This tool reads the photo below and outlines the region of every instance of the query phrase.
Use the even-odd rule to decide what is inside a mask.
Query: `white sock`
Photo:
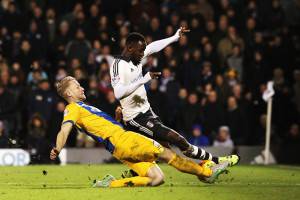
[[[191,145],[193,149],[192,154],[193,156],[197,156],[198,152],[198,147],[193,145]]]

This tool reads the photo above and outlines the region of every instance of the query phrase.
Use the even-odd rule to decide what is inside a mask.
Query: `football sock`
[[[143,186],[148,186],[151,181],[152,180],[148,177],[144,177],[136,176],[137,177],[126,178],[112,181],[110,184],[110,187],[114,188],[117,187],[126,187]]]
[[[184,158],[181,157],[175,154],[174,154],[173,158],[168,162],[168,164],[174,167],[178,170],[185,173],[193,174],[199,176],[204,176],[208,177],[211,176],[212,172],[213,171],[209,168],[205,168],[194,162],[188,159]]]
[[[211,160],[217,164],[219,163],[218,161],[218,157],[211,156],[213,155],[209,153],[205,151],[205,150],[194,145],[192,145],[193,149],[192,155],[197,159],[204,160]]]

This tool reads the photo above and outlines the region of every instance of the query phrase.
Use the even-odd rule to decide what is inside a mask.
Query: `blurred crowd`
[[[192,30],[177,42],[167,47],[161,52],[149,57],[143,71],[162,71],[160,80],[153,80],[146,86],[150,103],[153,109],[167,125],[174,128],[196,145],[205,146],[263,145],[266,126],[266,104],[262,99],[262,94],[266,87],[267,81],[273,80],[275,91],[271,129],[273,146],[287,146],[299,150],[300,140],[299,124],[300,116],[300,0],[294,0],[171,0],[66,0],[62,1],[48,0],[25,1],[1,0],[0,7],[0,147],[21,147],[37,150],[39,155],[48,154],[48,148],[55,144],[55,139],[60,126],[66,104],[55,92],[55,82],[68,75],[74,76],[86,90],[87,102],[112,115],[119,104],[113,93],[110,83],[109,68],[114,55],[119,55],[124,47],[126,36],[133,31],[142,33],[148,42],[172,36],[180,26],[185,26]],[[91,139],[74,131],[68,144],[72,147],[92,147],[96,145]]]

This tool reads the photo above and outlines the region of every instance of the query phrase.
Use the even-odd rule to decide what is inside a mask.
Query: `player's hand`
[[[190,32],[190,31],[191,30],[186,27],[179,27],[181,28],[177,30],[176,35],[177,33],[179,37],[182,37],[185,33]]]
[[[51,160],[55,160],[59,154],[60,153],[55,147],[53,148],[52,149],[50,153],[50,158]]]
[[[116,121],[120,122],[122,118],[122,107],[120,106],[118,106],[115,111],[115,117]]]
[[[161,75],[161,72],[149,72],[152,79],[156,79],[160,77],[159,76]]]

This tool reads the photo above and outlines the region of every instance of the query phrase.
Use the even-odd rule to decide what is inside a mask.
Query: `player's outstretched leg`
[[[202,180],[206,180],[206,182],[212,183],[217,179],[219,175],[226,171],[227,168],[229,164],[227,161],[221,164],[214,165],[213,169],[206,167],[204,167],[196,163],[191,160],[181,157],[167,148],[165,148],[163,152],[159,155],[159,159],[160,158],[178,170],[182,172],[192,174],[197,176]]]
[[[116,179],[111,175],[107,175],[101,180],[95,181],[93,185],[93,187],[108,187],[112,188],[121,187],[127,187],[146,186],[156,186],[160,185],[164,183],[164,175],[160,168],[156,165],[153,165],[152,167],[148,169],[148,173],[147,171],[146,177],[137,176],[129,178]]]
[[[195,159],[206,160],[210,160],[216,163],[217,164],[224,162],[228,162],[229,166],[233,166],[237,164],[241,158],[237,155],[233,155],[221,157],[218,157],[212,156],[212,154],[208,152],[203,149],[189,143],[185,138],[175,131],[165,126],[161,127],[168,130],[167,132],[165,129],[164,134],[159,134],[159,138],[158,139],[165,141],[167,141],[176,146],[183,152],[183,154],[187,156]]]

